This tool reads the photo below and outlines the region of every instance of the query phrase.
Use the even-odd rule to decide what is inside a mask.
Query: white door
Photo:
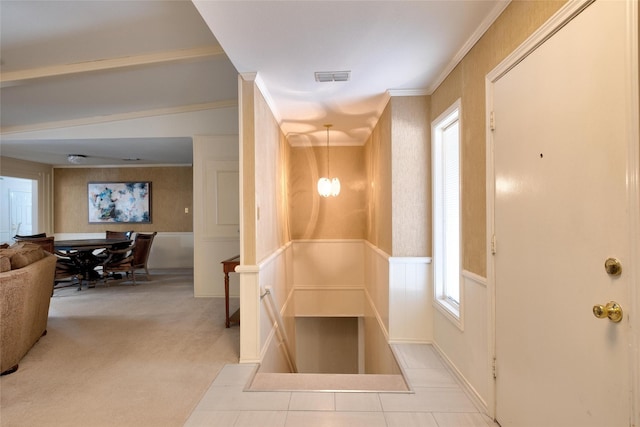
[[[630,256],[631,236],[627,185],[628,149],[630,145],[629,68],[625,61],[629,46],[626,34],[626,5],[624,1],[596,1],[493,84],[494,138],[494,230],[497,244],[493,267],[495,282],[496,418],[502,427],[629,427],[631,414],[630,333],[630,271],[634,268]],[[616,300],[625,312],[620,323],[594,317],[592,307]],[[622,274],[614,277],[605,271],[605,259],[617,258],[622,263]]]
[[[32,221],[33,216],[32,193],[24,191],[9,190],[9,216],[11,239],[15,234],[26,235],[31,235],[33,226]]]

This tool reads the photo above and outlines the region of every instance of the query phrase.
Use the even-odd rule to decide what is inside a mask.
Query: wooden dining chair
[[[20,240],[29,239],[43,238],[46,237],[46,233],[37,233],[39,234],[29,235],[20,235],[16,234],[13,239],[16,241]]]
[[[53,287],[54,290],[63,287],[73,285],[76,281],[81,287],[82,273],[81,263],[77,259],[78,252],[74,252],[68,253],[55,250],[55,236],[46,236],[45,232],[40,234],[31,236],[20,236],[16,235],[13,239],[17,242],[27,242],[39,245],[46,251],[57,256]]]
[[[147,279],[149,278],[149,273],[147,264],[152,244],[157,232],[154,232],[150,234],[137,233],[135,239],[135,248],[133,252],[134,259],[133,260],[133,266],[135,270],[144,269]]]
[[[42,235],[35,235],[39,237],[27,236],[19,236],[17,235],[13,237],[16,242],[27,242],[39,245],[46,251],[53,254],[55,252],[54,247],[54,236],[45,237],[47,235],[43,233]]]
[[[56,251],[55,253],[57,257],[53,289],[58,289],[70,286],[78,285],[78,290],[82,288],[83,272],[82,265],[78,258],[80,254],[79,252],[64,252]]]
[[[107,230],[105,234],[107,239],[125,239],[130,240],[133,233],[133,231],[117,231]]]
[[[134,252],[136,244],[134,243],[124,248],[107,248],[105,251],[107,257],[105,261],[102,265],[102,277],[105,284],[107,283],[107,279],[114,277],[112,273],[125,273],[127,277],[131,274],[133,283],[134,286],[136,284],[135,269],[133,265],[134,257]]]

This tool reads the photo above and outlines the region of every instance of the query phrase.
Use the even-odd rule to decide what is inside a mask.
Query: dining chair
[[[136,284],[135,269],[133,265],[136,243],[135,242],[124,248],[107,248],[105,251],[107,257],[105,261],[102,265],[102,277],[105,284],[106,284],[109,277],[113,277],[113,273],[125,273],[127,277],[131,274],[133,283],[134,286]]]
[[[110,239],[122,239],[131,240],[131,236],[133,233],[133,231],[118,231],[106,230],[105,234],[105,238]],[[106,251],[102,251],[95,254],[98,259],[100,259],[101,264],[106,261],[108,255]],[[122,245],[118,247],[122,248],[126,246]]]
[[[55,252],[54,247],[54,236],[46,237],[45,233],[33,236],[19,236],[17,235],[13,237],[16,242],[27,242],[39,245],[46,251],[53,254]]]
[[[17,241],[19,240],[28,239],[42,238],[46,237],[46,233],[37,233],[39,234],[29,235],[20,235],[16,234],[13,239]]]
[[[17,242],[27,242],[39,245],[46,251],[57,256],[53,288],[54,289],[68,286],[75,281],[81,286],[82,274],[81,264],[77,259],[77,253],[68,253],[55,250],[55,236],[46,237],[46,233],[43,233],[31,236],[20,236],[16,235],[13,239]],[[65,286],[61,286],[62,283],[68,284]]]
[[[78,290],[80,290],[82,286],[83,275],[83,271],[81,263],[77,257],[81,254],[78,252],[66,252],[54,251],[57,257],[53,289],[57,289],[75,285],[74,282],[78,284]]]
[[[106,232],[106,236],[104,236],[108,239],[117,239],[115,238],[122,239],[131,239],[131,237],[133,233],[133,231],[115,231],[107,230]]]
[[[134,259],[133,260],[133,266],[135,270],[144,269],[147,279],[149,278],[149,273],[147,264],[152,244],[157,232],[154,232],[150,234],[136,233],[135,240],[135,248],[133,252]]]

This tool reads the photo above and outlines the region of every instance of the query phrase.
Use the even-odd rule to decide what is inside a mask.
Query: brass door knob
[[[595,305],[593,308],[593,313],[595,317],[600,318],[609,318],[613,322],[617,323],[621,321],[623,317],[623,311],[620,305],[613,301],[611,301],[604,306],[602,305]]]

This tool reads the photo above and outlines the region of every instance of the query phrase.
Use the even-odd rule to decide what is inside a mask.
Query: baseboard
[[[433,347],[443,361],[445,365],[453,375],[463,390],[472,401],[479,411],[488,416],[488,406],[486,402],[479,394],[472,385],[468,382],[466,378],[457,368],[437,344],[438,343],[432,342]]]

